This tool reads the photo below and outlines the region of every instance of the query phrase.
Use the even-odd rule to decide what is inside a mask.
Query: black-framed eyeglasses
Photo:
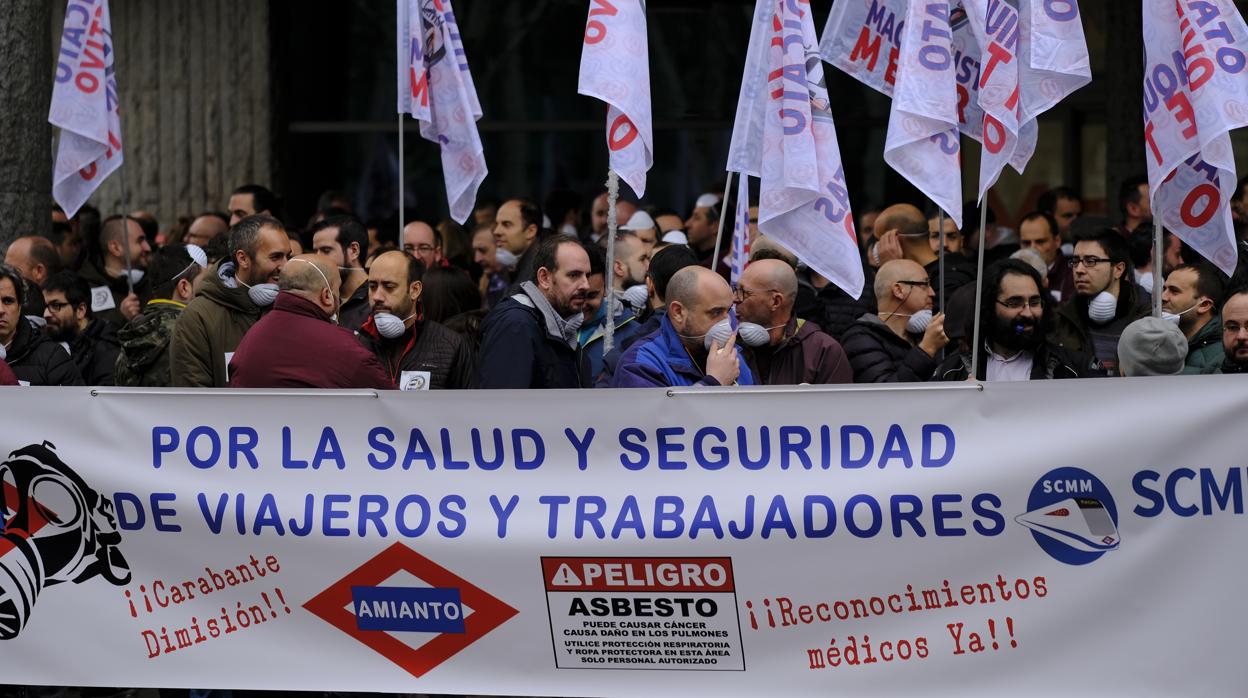
[[[1030,308],[1043,309],[1043,297],[1036,295],[1029,298],[1024,298],[1020,296],[1013,296],[1003,300],[997,299],[998,304],[1008,309],[1015,310],[1026,308]]]
[[[1091,268],[1103,263],[1110,263],[1112,259],[1092,256],[1086,256],[1084,257],[1072,257],[1067,260],[1068,266],[1073,269],[1078,267],[1081,264],[1086,267]]]
[[[926,279],[924,280],[898,280],[897,283],[898,283],[918,288],[931,288],[931,281]]]
[[[66,308],[73,306],[70,302],[52,300],[45,303],[46,306],[57,314]]]
[[[755,291],[747,289],[742,286],[738,285],[733,287],[733,293],[734,301],[739,303],[744,301],[753,295],[761,293],[769,293],[778,292],[774,289],[763,289]]]

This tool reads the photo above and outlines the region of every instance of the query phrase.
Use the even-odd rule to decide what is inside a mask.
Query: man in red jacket
[[[328,258],[317,253],[292,258],[282,272],[279,282],[279,293],[272,310],[249,330],[238,347],[229,366],[230,388],[359,388],[394,389],[381,365],[373,355],[361,347],[350,331],[337,326],[333,320],[338,309],[341,278],[335,264]]]

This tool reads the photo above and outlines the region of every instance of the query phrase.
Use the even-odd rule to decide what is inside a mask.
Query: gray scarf
[[[547,332],[550,337],[561,339],[568,343],[571,348],[575,349],[578,345],[578,332],[584,320],[584,314],[580,312],[575,313],[570,319],[564,319],[556,312],[540,289],[530,281],[525,281],[520,286],[523,293],[513,296],[517,301],[537,309],[544,319]]]

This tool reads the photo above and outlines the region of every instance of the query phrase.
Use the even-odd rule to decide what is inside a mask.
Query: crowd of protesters
[[[771,385],[1034,379],[1243,372],[1248,369],[1248,181],[1241,181],[1231,207],[1241,247],[1240,266],[1229,278],[1166,230],[1161,269],[1155,268],[1147,181],[1137,177],[1122,186],[1118,219],[1085,216],[1079,194],[1064,186],[1049,191],[1018,221],[987,220],[982,278],[976,263],[979,213],[968,203],[967,228],[908,204],[865,208],[857,224],[866,285],[855,299],[757,230],[757,209],[750,208],[750,260],[735,284],[730,284],[728,241],[714,260],[723,201],[705,193],[684,213],[619,200],[614,261],[607,269],[608,204],[605,192],[588,201],[569,191],[552,192],[542,204],[523,198],[479,206],[465,225],[409,220],[404,227],[367,224],[354,216],[349,198],[331,192],[321,197],[318,213],[301,229],[282,222],[277,197],[262,185],[244,185],[232,193],[223,212],[209,211],[165,228],[144,211],[104,218],[88,205],[71,219],[54,205],[47,230],[27,231],[8,245],[0,269],[0,385],[387,389],[540,388]],[[1153,317],[1151,294],[1155,277],[1162,277],[1162,318]]]

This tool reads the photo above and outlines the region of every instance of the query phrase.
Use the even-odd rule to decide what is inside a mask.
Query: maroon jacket
[[[6,362],[2,359],[0,359],[0,386],[14,386],[19,385],[18,379]]]
[[[752,348],[745,354],[757,385],[842,384],[853,383],[854,374],[844,349],[835,339],[821,330],[815,323],[793,318],[785,328],[784,338],[778,346]]]
[[[249,329],[239,345],[229,365],[229,386],[235,388],[356,388],[394,389],[377,359],[357,342],[352,332],[331,323],[328,315],[312,302],[290,292],[280,292],[271,311]]]

